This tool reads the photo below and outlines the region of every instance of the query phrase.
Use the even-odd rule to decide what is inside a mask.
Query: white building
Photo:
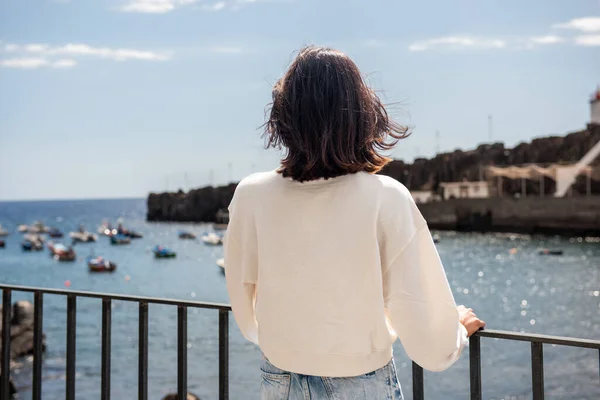
[[[473,182],[467,181],[461,182],[448,182],[440,183],[443,190],[443,199],[446,200],[454,198],[486,198],[490,197],[488,182],[486,181],[477,181]]]
[[[411,194],[415,203],[419,204],[420,203],[426,203],[430,202],[434,200],[433,192],[431,191],[410,191]]]
[[[591,119],[590,123],[592,124],[596,124],[600,125],[600,87],[592,96],[591,101],[590,99],[591,113]]]

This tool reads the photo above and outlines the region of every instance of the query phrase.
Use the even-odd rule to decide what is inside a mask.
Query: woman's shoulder
[[[388,197],[392,199],[412,199],[410,192],[402,183],[393,178],[389,176],[376,174],[365,174],[369,176],[370,185],[375,189],[382,193],[383,196]]]

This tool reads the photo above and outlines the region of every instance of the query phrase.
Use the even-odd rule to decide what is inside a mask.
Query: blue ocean
[[[177,231],[184,229],[200,235],[213,229],[207,224],[153,223],[145,222],[146,208],[145,199],[24,202],[0,202],[0,223],[12,233],[5,239],[6,247],[0,250],[0,283],[65,289],[68,280],[70,289],[228,303],[224,277],[215,261],[223,256],[221,247],[207,246],[198,240],[179,240]],[[600,339],[600,243],[592,238],[531,237],[525,235],[440,232],[438,248],[458,303],[473,307],[489,328],[595,339]],[[483,398],[491,400],[518,400],[531,398],[530,344],[482,338],[482,368]],[[108,238],[100,236],[98,242],[76,244],[77,260],[71,263],[58,263],[46,251],[26,253],[21,250],[17,226],[38,220],[65,232],[64,244],[69,242],[68,233],[83,225],[94,233],[103,220],[115,222],[121,218],[126,228],[143,233],[144,237],[124,246],[110,246]],[[544,350],[546,399],[600,399],[598,351],[545,345]],[[218,398],[218,316],[216,311],[189,309],[188,326],[188,389],[204,400]],[[158,400],[176,390],[176,307],[149,306],[149,398]],[[113,399],[137,399],[137,304],[114,301],[112,313],[112,379],[111,394]],[[79,299],[77,306],[77,400],[100,398],[101,301],[92,299]],[[47,351],[44,361],[43,399],[53,400],[65,398],[66,298],[47,294],[44,299],[44,329],[47,339]],[[232,318],[230,337],[230,399],[258,399],[260,386],[259,350],[243,339]],[[441,373],[425,373],[425,397],[431,399],[465,400],[469,398],[468,349],[459,362],[449,370]],[[20,359],[12,374],[22,399],[31,398],[31,359]],[[412,399],[411,366],[400,344],[396,342],[395,357],[405,398]],[[85,260],[89,254],[101,255],[117,263],[117,270],[109,274],[91,274]],[[178,255],[173,259],[155,259],[150,249],[157,244],[172,248]],[[539,256],[538,248],[562,249],[563,256]],[[12,300],[33,300],[31,295],[15,292]]]

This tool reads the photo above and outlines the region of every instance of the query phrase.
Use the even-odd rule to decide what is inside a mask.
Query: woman
[[[348,56],[334,49],[307,47],[300,52],[273,90],[273,101],[265,131],[268,147],[285,148],[286,153],[277,171],[250,175],[239,184],[229,208],[230,218],[225,244],[225,271],[233,314],[243,335],[262,349],[262,399],[402,399],[392,354],[392,343],[399,338],[409,357],[427,370],[440,371],[451,366],[458,358],[470,335],[485,325],[470,309],[457,307],[427,225],[406,188],[392,178],[375,174],[391,160],[378,152],[391,149],[408,131],[390,119],[378,97],[364,82],[357,67]]]

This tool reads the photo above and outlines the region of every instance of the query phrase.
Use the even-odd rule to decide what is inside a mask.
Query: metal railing
[[[45,294],[67,296],[66,363],[66,400],[75,400],[76,366],[76,309],[78,297],[102,299],[101,395],[102,400],[110,400],[111,366],[111,309],[113,300],[139,303],[139,313],[138,380],[138,400],[148,400],[148,304],[158,304],[176,306],[178,310],[177,317],[177,400],[187,400],[187,308],[217,309],[219,313],[219,400],[229,399],[229,348],[229,312],[232,308],[226,304],[199,302],[135,296],[17,286],[0,285],[3,306],[2,321],[2,351],[0,355],[0,400],[9,400],[9,374],[5,373],[10,367],[10,342],[11,296],[13,291],[34,293],[34,340],[33,361],[32,400],[41,400],[42,376],[43,300]]]
[[[43,304],[44,294],[67,296],[66,385],[66,400],[75,400],[76,309],[77,297],[102,299],[101,391],[101,400],[110,400],[111,360],[111,309],[113,300],[139,303],[138,387],[138,400],[148,400],[148,304],[158,304],[176,306],[178,310],[177,317],[177,400],[187,400],[187,308],[217,309],[219,313],[219,400],[229,399],[229,312],[232,308],[226,304],[187,301],[147,297],[18,286],[0,285],[3,306],[1,340],[0,371],[10,371],[10,343],[11,297],[13,291],[34,293],[34,334],[32,400],[41,400],[42,372]],[[563,337],[492,330],[484,330],[473,335],[470,339],[469,349],[470,365],[470,400],[482,400],[480,341],[481,337],[530,342],[531,346],[533,400],[544,400],[543,344],[559,345],[594,349],[598,350],[600,380],[600,340],[578,339]],[[413,400],[424,400],[424,380],[423,369],[413,361],[412,367],[413,387]],[[0,374],[0,400],[9,400],[9,374],[4,373]]]

